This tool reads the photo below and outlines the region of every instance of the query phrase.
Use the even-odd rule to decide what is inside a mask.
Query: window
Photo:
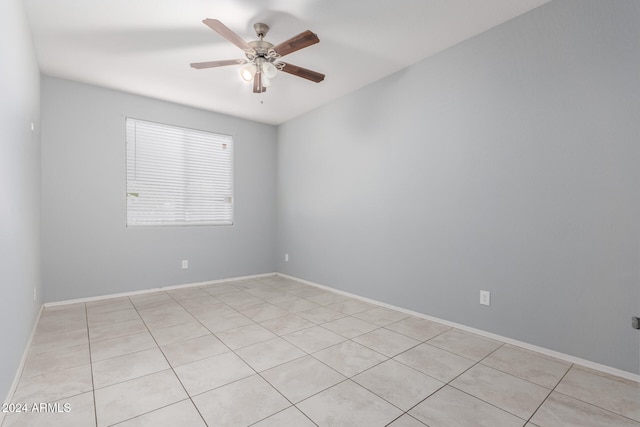
[[[233,225],[233,141],[231,136],[223,135],[127,118],[126,123],[127,178],[127,226],[182,225]]]

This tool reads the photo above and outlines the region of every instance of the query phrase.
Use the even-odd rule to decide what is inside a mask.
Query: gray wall
[[[628,0],[606,1],[564,0],[548,4],[326,106],[278,127],[278,271],[333,287],[635,373],[640,373],[640,334],[630,326],[631,316],[640,314],[640,162],[640,2]],[[492,292],[491,307],[478,305],[481,288]]]
[[[42,77],[42,237],[43,277],[46,301],[56,301],[124,292],[275,271],[275,238],[276,132],[275,127],[119,92],[50,77]],[[234,135],[235,222],[233,226],[126,228],[125,119],[129,117]],[[181,259],[189,259],[189,270],[181,270]]]
[[[0,296],[0,324],[2,331],[0,350],[0,398],[4,401],[13,380],[40,306],[40,298],[33,299],[34,287],[40,296],[40,182],[39,91],[40,77],[34,49],[22,2],[18,0],[0,1],[0,26],[2,33],[0,40]],[[31,121],[35,126],[35,131],[31,132]]]

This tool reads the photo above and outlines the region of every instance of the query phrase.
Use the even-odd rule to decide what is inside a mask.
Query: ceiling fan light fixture
[[[267,77],[269,79],[275,78],[277,74],[277,68],[270,62],[263,62],[262,67],[263,77]]]
[[[256,72],[256,66],[253,64],[249,64],[243,67],[242,67],[240,71],[240,75],[243,81],[247,82],[251,82],[253,79]]]

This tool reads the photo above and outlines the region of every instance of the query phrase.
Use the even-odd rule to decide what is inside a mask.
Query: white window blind
[[[233,225],[233,140],[230,136],[127,118],[126,124],[127,178],[127,226],[168,225]]]

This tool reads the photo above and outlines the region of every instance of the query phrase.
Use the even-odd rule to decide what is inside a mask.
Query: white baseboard
[[[32,328],[31,333],[27,342],[20,362],[17,369],[12,383],[9,389],[6,397],[4,401],[6,404],[10,403],[13,396],[19,383],[24,367],[27,360],[36,329],[43,311],[44,306],[41,305]],[[6,413],[0,411],[0,426],[3,423]]]
[[[177,285],[173,285],[136,291],[112,294],[68,300],[45,303],[43,307],[52,307],[80,303],[95,301],[114,298],[145,294],[154,292],[187,288],[230,282],[239,281],[272,276],[277,275],[274,271],[273,273],[267,273],[212,280],[207,281],[190,283]]]
[[[571,363],[583,366],[591,369],[637,382],[640,382],[640,375],[625,371],[615,368],[545,348],[488,332],[457,323],[424,314],[375,300],[330,287],[292,276],[280,273],[276,273],[276,275],[293,280],[336,293],[395,310],[414,316],[437,322],[492,339],[530,350]]]

